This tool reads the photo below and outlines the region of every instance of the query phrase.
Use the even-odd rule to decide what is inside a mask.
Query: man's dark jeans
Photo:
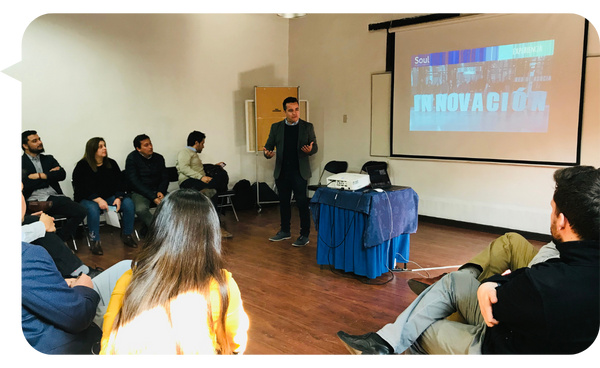
[[[290,232],[291,216],[291,200],[292,192],[294,193],[296,204],[299,210],[300,222],[300,234],[308,237],[310,232],[310,212],[308,204],[307,191],[307,180],[303,179],[299,171],[287,171],[283,170],[280,174],[279,178],[275,180],[280,201],[281,231],[286,232]]]

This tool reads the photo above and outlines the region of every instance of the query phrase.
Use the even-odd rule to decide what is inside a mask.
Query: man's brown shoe
[[[221,228],[221,237],[224,238],[232,238],[233,236],[232,234],[225,230],[226,229]]]
[[[423,291],[436,282],[440,280],[443,276],[448,273],[444,273],[440,275],[432,278],[419,278],[409,279],[407,283],[409,287],[416,295],[420,295]]]

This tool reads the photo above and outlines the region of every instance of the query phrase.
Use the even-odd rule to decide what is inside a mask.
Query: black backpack
[[[267,183],[261,181],[259,184],[259,194],[258,192],[260,202],[279,202],[279,196],[269,187]],[[256,204],[257,200],[257,183],[252,183],[252,189],[253,197]]]
[[[233,190],[235,194],[232,198],[233,205],[235,206],[236,210],[245,210],[254,208],[256,194],[252,192],[252,188],[248,180],[242,179],[233,186]]]

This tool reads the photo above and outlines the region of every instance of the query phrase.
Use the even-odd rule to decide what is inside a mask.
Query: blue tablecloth
[[[382,193],[373,191],[367,193],[335,190],[330,188],[319,188],[311,199],[310,206],[318,234],[317,253],[317,263],[323,265],[330,264],[339,269],[372,278],[377,277],[394,267],[394,261],[405,264],[409,259],[410,233],[416,233],[418,218],[418,195],[410,188]]]

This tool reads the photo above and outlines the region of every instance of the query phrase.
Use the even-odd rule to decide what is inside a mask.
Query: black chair
[[[56,214],[56,213],[51,216],[54,218],[54,224],[55,224],[57,231],[68,219],[65,215],[61,214]],[[73,251],[77,253],[78,250],[75,238],[76,237],[72,236],[71,240],[73,244]],[[32,211],[29,206],[29,202],[26,211],[26,215],[31,215]]]
[[[179,174],[178,176],[177,168],[174,166],[170,167],[166,167],[166,168],[168,174],[169,182],[177,182],[178,180]]]
[[[360,173],[368,173],[367,168],[371,166],[381,165],[385,165],[386,170],[387,168],[387,162],[381,161],[367,161],[362,167]]]
[[[232,197],[235,195],[235,191],[229,190],[228,191],[222,192],[217,193],[218,199],[218,209],[222,209],[227,207],[231,207],[237,221],[239,222],[239,219],[232,201]],[[166,167],[169,179],[169,182],[178,182],[179,175],[175,166],[170,167]],[[206,167],[211,164],[205,164],[205,168]]]
[[[239,223],[239,219],[232,200],[232,197],[235,196],[235,191],[231,190],[228,190],[228,191],[215,194],[218,196],[219,203],[218,204],[218,209],[221,209],[221,213],[223,213],[223,209],[227,207],[231,207],[232,210],[237,221]]]
[[[329,161],[325,166],[320,176],[318,185],[310,185],[308,186],[308,190],[316,191],[319,187],[322,187],[321,180],[323,175],[325,171],[329,172],[333,174],[337,174],[341,173],[346,172],[348,167],[348,163],[345,161]]]

